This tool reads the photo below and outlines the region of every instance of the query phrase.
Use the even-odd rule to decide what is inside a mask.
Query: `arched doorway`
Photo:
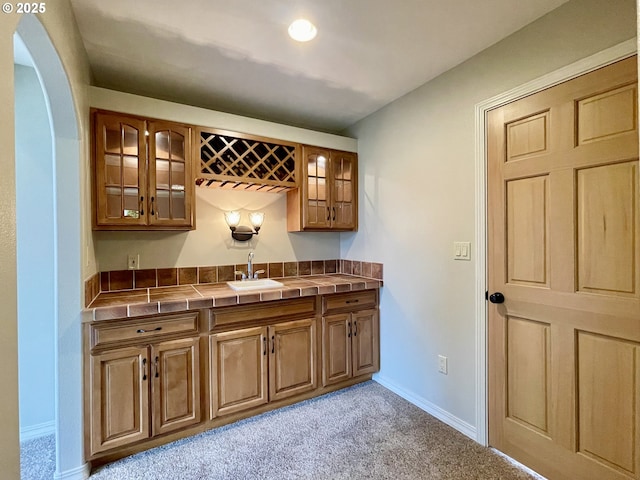
[[[53,310],[55,342],[55,423],[56,445],[56,470],[54,478],[67,480],[87,478],[89,472],[83,457],[82,398],[82,358],[80,318],[82,308],[81,227],[80,187],[81,183],[80,149],[82,145],[78,121],[71,88],[61,61],[46,31],[35,15],[24,15],[19,22],[16,32],[30,53],[43,90],[48,108],[52,139],[53,185],[53,198],[41,200],[53,203]]]
[[[55,465],[55,343],[54,260],[54,197],[53,186],[54,182],[51,123],[45,96],[32,60],[20,37],[16,33],[14,41],[15,183],[16,190],[17,304],[20,453],[21,479],[52,478]]]

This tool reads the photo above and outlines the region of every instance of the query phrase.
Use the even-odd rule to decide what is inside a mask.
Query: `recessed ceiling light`
[[[291,23],[288,29],[288,32],[291,38],[297,41],[302,42],[306,42],[311,40],[315,37],[317,33],[317,29],[312,23],[305,19],[298,19]]]

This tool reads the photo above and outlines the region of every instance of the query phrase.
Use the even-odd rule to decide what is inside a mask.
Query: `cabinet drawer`
[[[341,310],[352,310],[364,308],[377,307],[377,290],[364,290],[362,291],[352,292],[348,293],[331,295],[327,295],[323,297],[323,311],[324,313]]]
[[[247,306],[240,306],[226,307],[218,309],[213,309],[210,319],[210,329],[221,326],[240,323],[255,322],[269,320],[298,315],[315,315],[316,297],[312,296],[290,301],[277,300],[272,302],[268,302]]]
[[[198,334],[198,313],[193,313],[150,318],[144,320],[126,321],[115,323],[109,323],[93,325],[91,331],[92,348],[122,342],[128,342],[175,334]]]

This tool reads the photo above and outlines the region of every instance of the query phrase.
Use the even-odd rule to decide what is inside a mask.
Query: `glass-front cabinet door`
[[[190,147],[191,135],[190,128],[166,122],[149,122],[148,126],[149,134],[149,190],[150,200],[149,225],[167,226],[192,225],[191,215],[192,183],[187,181],[191,176]]]
[[[330,150],[304,146],[303,151],[303,157],[304,161],[303,168],[306,173],[304,187],[304,196],[306,201],[303,207],[305,220],[304,224],[306,228],[330,228],[331,224],[330,189],[328,184],[330,180],[329,171],[329,164]]]
[[[357,231],[357,154],[349,152],[327,149],[305,145],[302,149],[303,164],[301,172],[302,194],[300,199],[302,208],[301,225],[289,225],[289,231],[313,230]],[[296,198],[294,194],[290,196],[290,201],[295,202]],[[295,216],[295,212],[288,212],[291,217]]]
[[[356,168],[356,158],[355,154],[349,152],[335,151],[331,151],[331,169],[333,190],[331,211],[332,227],[336,229],[347,230],[356,228],[356,186],[355,181],[357,177]]]
[[[96,202],[96,225],[144,225],[146,221],[146,179],[145,174],[146,157],[145,122],[138,119],[115,115],[101,114],[96,116],[95,131],[95,174],[96,190],[94,194]]]
[[[185,125],[146,119],[124,114],[94,110],[93,178],[94,228],[109,230],[143,230],[147,229],[182,230],[193,228],[195,215],[193,203],[194,181],[192,170],[191,128]]]

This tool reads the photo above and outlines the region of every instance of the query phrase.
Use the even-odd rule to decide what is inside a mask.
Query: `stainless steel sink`
[[[283,287],[283,283],[270,279],[254,279],[250,280],[246,280],[232,281],[227,282],[228,286],[237,291],[246,291],[264,289],[278,288]]]

